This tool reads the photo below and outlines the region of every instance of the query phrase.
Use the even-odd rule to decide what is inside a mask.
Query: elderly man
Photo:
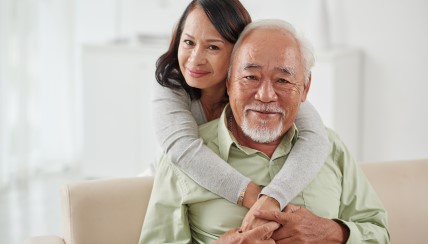
[[[389,243],[389,236],[386,226],[386,213],[377,196],[360,169],[336,134],[328,129],[330,140],[333,146],[331,153],[320,172],[310,185],[293,200],[292,204],[300,207],[289,206],[288,211],[254,213],[259,217],[278,222],[282,225],[274,233],[271,240],[269,232],[278,227],[270,225],[252,232],[236,231],[248,210],[244,207],[233,204],[201,187],[172,164],[166,155],[161,159],[156,173],[154,186],[141,236],[140,243],[169,243],[173,242],[188,243],[210,243],[224,235],[219,241],[232,243],[248,239],[251,243],[268,238],[267,243],[286,241],[290,242]],[[226,83],[230,102],[219,119],[200,126],[200,133],[206,145],[236,169],[261,186],[267,185],[281,168],[299,133],[293,123],[301,102],[305,101],[310,85],[310,70],[313,64],[313,55],[307,42],[297,35],[293,27],[285,22],[277,20],[255,22],[246,27],[233,51],[228,79]]]

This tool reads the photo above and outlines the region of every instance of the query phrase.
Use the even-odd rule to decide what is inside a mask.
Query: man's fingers
[[[254,237],[255,239],[258,238],[262,237],[265,239],[269,239],[274,231],[279,228],[280,225],[278,223],[274,222],[268,222],[253,229],[244,233],[248,234],[250,236]]]
[[[300,206],[289,204],[288,204],[283,211],[285,213],[293,213],[300,209],[302,207]]]
[[[285,213],[277,211],[263,211],[261,210],[254,213],[254,215],[258,218],[266,219],[267,220],[274,221],[278,223],[283,224],[287,221],[287,213]]]
[[[238,229],[233,229],[228,231],[222,235],[219,239],[214,242],[216,244],[245,243],[269,244],[274,244],[275,242],[271,237],[273,233],[280,225],[275,222],[269,222],[255,228],[251,230],[246,232],[242,232]]]

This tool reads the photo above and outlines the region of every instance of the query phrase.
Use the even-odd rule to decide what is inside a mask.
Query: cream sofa
[[[136,177],[127,179],[100,180],[80,182],[66,185],[63,190],[62,202],[63,212],[63,237],[51,236],[32,237],[23,243],[28,244],[137,244],[152,186],[153,178],[149,177]],[[368,163],[361,164],[363,169],[382,200],[389,214],[389,223],[392,243],[398,244],[405,243],[428,243],[428,235],[424,232],[428,230],[428,210],[426,209],[428,198],[428,159],[424,160],[417,160],[386,162]]]

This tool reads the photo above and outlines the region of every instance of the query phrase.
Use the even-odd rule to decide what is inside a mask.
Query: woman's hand
[[[240,230],[244,232],[253,229],[258,226],[260,226],[269,222],[269,220],[258,218],[254,216],[254,212],[263,210],[266,211],[273,211],[280,212],[280,210],[279,203],[273,198],[264,195],[259,198],[249,210],[243,220]]]
[[[275,222],[269,222],[265,224],[257,227],[247,232],[243,232],[238,229],[234,229],[227,232],[223,235],[218,240],[213,243],[215,244],[243,244],[247,243],[262,244],[274,244],[275,242],[271,237],[273,232],[279,227],[279,224]]]

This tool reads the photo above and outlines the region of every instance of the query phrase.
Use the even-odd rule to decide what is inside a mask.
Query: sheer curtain
[[[73,0],[0,0],[0,186],[4,186],[11,182],[44,172],[59,171],[73,166],[78,159],[79,151],[79,110],[76,102],[78,95],[74,74],[73,8]]]

